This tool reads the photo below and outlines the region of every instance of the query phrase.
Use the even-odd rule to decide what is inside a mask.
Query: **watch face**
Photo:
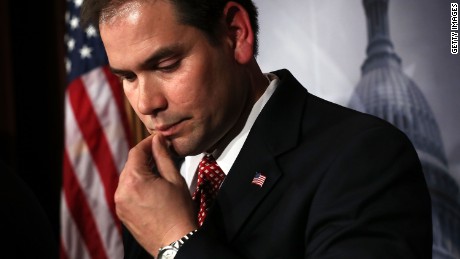
[[[173,259],[177,253],[177,250],[176,250],[172,248],[166,248],[166,249],[161,251],[158,257],[160,259]]]

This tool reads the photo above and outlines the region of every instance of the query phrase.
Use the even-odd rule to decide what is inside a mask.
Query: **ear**
[[[253,58],[254,54],[254,35],[253,31],[247,11],[239,4],[235,2],[229,1],[224,8],[223,16],[225,19],[225,24],[227,28],[228,38],[230,40],[233,47],[234,57],[237,62],[241,64],[246,64]]]

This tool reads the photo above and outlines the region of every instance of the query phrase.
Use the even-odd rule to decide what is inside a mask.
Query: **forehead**
[[[129,1],[122,4],[121,4],[110,6],[102,10],[101,15],[99,21],[99,23],[109,23],[109,24],[114,22],[119,18],[124,18],[132,16],[138,14],[139,8],[140,10],[141,5],[140,1]]]
[[[140,66],[145,59],[151,56],[158,51],[180,43],[183,45],[194,40],[190,35],[196,30],[192,27],[182,24],[177,21],[174,8],[170,2],[166,0],[158,0],[154,1],[144,0],[134,0],[117,7],[110,16],[106,16],[99,24],[100,32],[111,66],[115,68],[126,70],[134,70]]]
[[[106,10],[101,17],[99,25],[102,39],[106,48],[113,44],[118,45],[129,42],[131,43],[140,42],[147,39],[160,36],[168,35],[171,29],[177,30],[180,26],[177,22],[173,8],[169,1],[156,0],[133,0],[111,8]]]
[[[99,24],[109,24],[109,25],[121,20],[127,20],[133,22],[139,18],[141,14],[149,11],[149,7],[155,6],[155,9],[158,9],[165,5],[163,4],[171,5],[171,2],[166,0],[113,0],[106,8],[102,9],[99,20]],[[155,5],[156,2],[161,2],[163,5]]]

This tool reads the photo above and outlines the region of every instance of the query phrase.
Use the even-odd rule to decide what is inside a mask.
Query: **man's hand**
[[[163,136],[156,134],[143,140],[129,152],[128,160],[120,176],[118,187],[115,194],[115,200],[117,215],[135,238],[150,254],[156,256],[160,247],[167,245],[197,228],[197,222],[195,209],[185,181],[176,168],[168,150],[166,142]],[[152,156],[158,170],[158,174],[153,172],[151,168]]]

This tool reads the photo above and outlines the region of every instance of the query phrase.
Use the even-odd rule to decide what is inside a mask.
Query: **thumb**
[[[168,148],[165,138],[160,134],[156,134],[152,139],[152,151],[156,166],[160,175],[168,181],[173,183],[177,183],[183,180],[173,160]]]

